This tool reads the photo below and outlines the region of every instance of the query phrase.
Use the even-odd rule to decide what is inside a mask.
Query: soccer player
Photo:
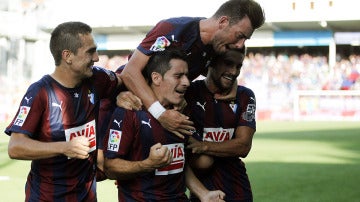
[[[114,112],[110,121],[109,128],[104,140],[105,172],[110,179],[116,179],[118,186],[118,201],[189,201],[185,193],[186,189],[186,183],[195,188],[199,198],[205,201],[222,201],[223,193],[220,191],[209,191],[196,179],[189,179],[194,177],[191,170],[185,168],[184,140],[174,135],[162,127],[160,123],[145,109],[139,111],[127,110],[118,106]],[[155,53],[150,59],[144,73],[152,90],[162,105],[169,109],[183,101],[185,92],[189,85],[189,81],[187,77],[188,71],[188,65],[186,61],[186,55],[181,51],[174,49],[169,49]],[[188,176],[185,181],[185,171]]]
[[[159,102],[151,89],[147,84],[141,72],[145,67],[150,57],[154,52],[161,51],[170,45],[182,48],[188,54],[189,68],[189,79],[193,80],[206,71],[207,66],[214,55],[222,53],[232,49],[239,49],[243,48],[245,40],[250,39],[255,29],[263,25],[265,18],[264,13],[260,5],[256,2],[252,0],[229,0],[222,4],[212,17],[208,18],[196,17],[188,17],[172,18],[160,21],[146,36],[134,52],[121,75],[123,81],[128,89],[141,99],[143,104],[149,111],[161,124],[165,128],[181,137],[185,134],[190,135],[193,129],[192,124],[188,117],[173,109],[165,109]],[[236,87],[234,85],[234,93]],[[226,96],[221,97],[226,98]]]
[[[110,96],[121,83],[120,78],[113,72],[93,66],[99,59],[97,48],[92,35],[92,28],[83,22],[66,22],[57,26],[51,33],[50,48],[56,67],[52,74],[43,76],[40,80],[30,85],[21,102],[18,112],[4,132],[10,136],[8,147],[8,153],[11,159],[32,160],[31,169],[28,176],[25,189],[26,201],[97,201],[96,194],[96,174],[97,142],[96,121],[100,99]]]
[[[232,88],[233,84],[237,82],[244,57],[244,51],[231,50],[223,54],[216,56],[212,61],[208,69],[208,73],[205,79],[192,82],[186,93],[187,107],[184,112],[189,115],[195,126],[196,132],[189,139],[189,143],[186,148],[191,150],[193,154],[189,158],[192,166],[199,169],[194,168],[194,172],[202,183],[209,189],[219,189],[225,192],[225,201],[252,201],[252,193],[244,162],[240,159],[246,157],[251,149],[252,139],[256,129],[255,114],[256,105],[255,100],[255,96],[252,90],[243,86],[238,86],[237,91],[236,100],[230,101],[218,100],[214,98],[214,93],[223,94],[227,94]],[[206,167],[197,161],[197,159],[207,163]],[[194,195],[191,201],[197,201]]]

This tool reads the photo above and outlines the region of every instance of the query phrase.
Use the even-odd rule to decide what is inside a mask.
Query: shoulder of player
[[[246,94],[250,96],[253,96],[254,94],[253,90],[247,87],[240,85],[238,85],[237,94]]]

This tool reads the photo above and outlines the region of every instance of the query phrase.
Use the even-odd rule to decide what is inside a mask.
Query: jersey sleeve
[[[256,129],[256,116],[255,118],[256,110],[256,100],[254,92],[250,89],[242,86],[238,89],[238,94],[237,99],[239,99],[238,118],[239,116],[238,126],[248,126],[254,129]]]
[[[118,158],[124,158],[128,153],[131,147],[134,140],[136,134],[137,134],[135,125],[136,125],[134,121],[136,121],[135,117],[135,113],[132,112],[123,108],[117,107],[114,112],[110,120],[108,129],[104,138],[104,156],[109,159]]]
[[[146,55],[150,55],[154,52],[152,47],[157,47],[157,49],[162,48],[164,48],[170,45],[170,43],[171,39],[169,39],[169,35],[170,33],[173,29],[173,25],[167,21],[165,20],[164,20],[159,22],[148,32],[146,36],[142,41],[137,48],[140,51]]]
[[[21,101],[17,112],[11,123],[8,126],[5,131],[6,135],[11,135],[12,132],[25,134],[34,139],[36,135],[35,133],[42,119],[43,114],[48,104],[46,100],[47,98],[46,92],[44,88],[42,88],[38,82],[31,85],[23,97]]]

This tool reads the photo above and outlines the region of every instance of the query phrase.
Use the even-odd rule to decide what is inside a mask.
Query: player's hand
[[[206,142],[196,140],[195,138],[191,137],[189,137],[188,144],[186,148],[192,150],[192,153],[196,153],[198,154],[205,153],[208,149],[208,145],[207,147]]]
[[[153,145],[150,149],[149,157],[144,161],[144,164],[149,168],[153,169],[160,168],[166,166],[170,164],[172,160],[172,156],[171,152],[167,147],[162,145],[161,143],[156,143],[158,144]]]
[[[210,191],[205,195],[200,198],[201,202],[225,202],[224,197],[225,197],[225,193],[219,190],[213,190],[215,191]]]
[[[232,87],[229,93],[225,95],[221,94],[214,94],[214,98],[220,100],[228,101],[235,100],[236,98],[237,90],[238,86],[237,82],[234,82]]]
[[[171,110],[167,110],[161,114],[161,115],[158,119],[158,120],[164,128],[181,138],[184,138],[184,135],[192,135],[192,131],[196,130],[195,129],[192,125],[193,125],[193,122],[188,119],[190,118],[173,109]]]
[[[121,91],[116,98],[116,105],[120,107],[122,107],[129,110],[140,110],[142,106],[142,102],[139,97],[138,97],[135,95],[130,91]]]
[[[66,144],[67,146],[64,153],[67,157],[81,159],[85,159],[89,157],[90,146],[90,142],[87,137],[81,136],[79,136],[74,138]]]

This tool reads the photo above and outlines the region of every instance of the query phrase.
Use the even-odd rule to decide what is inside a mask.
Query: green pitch
[[[255,202],[329,202],[336,201],[347,202],[358,201],[360,197],[359,185],[360,179],[360,122],[258,122],[257,131],[254,137],[252,150],[244,162],[246,163],[249,176],[252,185]],[[10,160],[7,155],[7,143],[9,138],[2,133],[0,137],[0,201],[24,201],[24,185],[30,164],[28,161]],[[98,196],[99,202],[117,202],[117,190],[113,181],[108,180],[98,183]],[[1,133],[4,131],[4,124],[0,124]]]

